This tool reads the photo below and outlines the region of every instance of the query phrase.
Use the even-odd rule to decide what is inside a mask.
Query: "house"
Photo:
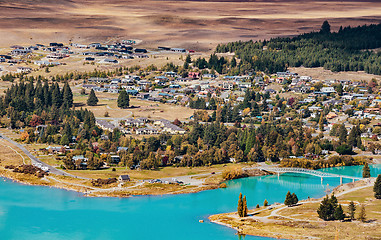
[[[327,114],[326,118],[328,119],[332,119],[337,117],[337,114],[332,112],[331,112]]]
[[[130,181],[130,179],[129,175],[121,175],[118,177],[118,181],[122,182],[129,181]]]
[[[73,163],[75,164],[77,168],[83,169],[87,169],[88,162],[88,158],[86,158],[82,155],[75,155],[77,156],[73,156],[72,159]]]
[[[151,96],[150,95],[149,93],[139,93],[137,96],[138,98],[143,99],[147,99]]]
[[[198,79],[200,75],[200,73],[198,72],[188,72],[188,77],[195,79]]]
[[[16,49],[12,50],[11,54],[14,55],[25,55],[31,53],[32,51],[28,49]]]
[[[88,82],[103,83],[105,83],[111,81],[107,78],[92,77],[87,80]]]
[[[103,46],[99,43],[92,43],[88,46],[92,48],[97,48]]]
[[[27,67],[17,67],[17,73],[29,73],[33,70],[31,68]]]
[[[109,63],[116,64],[119,62],[117,60],[113,59],[105,58],[107,59],[103,59],[103,60],[99,62],[102,63]]]
[[[170,50],[174,52],[183,53],[187,52],[186,51],[186,49],[180,48],[171,48]]]
[[[158,131],[156,129],[147,127],[148,128],[142,128],[136,129],[136,134],[140,135],[147,134],[153,135],[154,134],[158,134]]]
[[[98,120],[97,118],[96,123],[96,125],[103,129],[103,130],[107,130],[111,132],[117,127],[113,124],[105,120]]]
[[[120,158],[119,155],[111,155],[110,158],[111,156],[111,161],[109,161],[113,164],[118,164],[120,162]]]
[[[160,126],[163,132],[166,132],[172,134],[185,134],[186,132],[185,130],[181,128],[176,125],[175,125],[168,120],[164,119],[159,119],[161,120],[156,120],[154,123],[154,125]]]
[[[322,87],[320,91],[321,92],[324,94],[327,94],[336,93],[336,92],[333,87]]]
[[[60,63],[58,62],[53,62],[41,60],[40,61],[36,61],[33,63],[39,66],[49,66],[56,65],[60,65]]]
[[[147,50],[145,49],[141,49],[137,48],[133,51],[136,53],[147,53]]]

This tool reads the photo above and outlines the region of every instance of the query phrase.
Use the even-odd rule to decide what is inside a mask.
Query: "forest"
[[[371,74],[381,75],[381,52],[373,49],[381,48],[381,24],[375,25],[366,25],[355,27],[340,27],[339,32],[332,32],[329,24],[326,20],[322,26],[320,31],[303,34],[295,37],[279,38],[274,38],[267,41],[251,41],[243,42],[241,41],[224,44],[219,44],[216,49],[216,53],[223,53],[232,52],[239,60],[237,64],[234,58],[234,63],[229,65],[225,64],[226,67],[233,68],[238,72],[243,74],[253,70],[258,71],[263,71],[267,73],[273,73],[287,70],[288,67],[323,67],[334,72],[345,71],[364,71]],[[219,64],[215,65],[219,68]],[[220,62],[215,60],[214,62]]]
[[[73,110],[73,95],[69,84],[66,82],[61,90],[57,82],[49,84],[47,80],[43,81],[39,79],[35,82],[35,78],[31,77],[26,81],[22,81],[11,86],[0,99],[0,107],[1,125],[4,127],[9,127],[13,129],[25,129],[21,136],[23,141],[28,142],[54,143],[66,145],[74,141],[71,137],[76,136],[79,138],[89,139],[93,136],[97,136],[101,134],[101,130],[95,125],[95,118],[92,112],[83,109],[77,110]]]

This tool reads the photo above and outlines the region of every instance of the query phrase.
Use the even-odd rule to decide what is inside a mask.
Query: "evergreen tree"
[[[73,105],[73,95],[70,87],[68,83],[66,82],[63,89],[63,106],[66,108],[71,108]]]
[[[358,219],[359,220],[363,222],[365,222],[366,218],[366,213],[365,206],[363,205],[361,205],[359,214]]]
[[[188,54],[186,58],[185,62],[189,64],[190,63],[192,62],[190,54]]]
[[[93,89],[91,89],[89,96],[87,100],[87,105],[90,106],[96,106],[98,102],[98,98],[97,98]]]
[[[361,138],[361,134],[359,126],[354,126],[351,130],[348,136],[348,144],[354,147],[361,147]],[[360,138],[360,141],[357,140],[359,140]],[[358,144],[359,142],[360,144]]]
[[[60,91],[59,88],[58,84],[57,83],[52,86],[52,94],[51,92],[52,100],[52,105],[54,105],[58,108],[60,108],[62,104],[62,96]]]
[[[237,66],[237,63],[235,57],[233,57],[230,63],[231,68],[233,68]]]
[[[355,219],[355,215],[356,207],[353,201],[352,200],[349,204],[348,209],[350,218],[352,219],[350,220],[354,220]]]
[[[324,33],[325,34],[330,33],[331,29],[330,25],[327,20],[325,21],[324,21],[321,27],[320,32],[320,33]]]
[[[363,178],[370,178],[370,170],[369,166],[367,162],[365,162],[363,169],[363,170],[362,174]]]
[[[294,205],[298,203],[298,198],[294,192],[291,197],[293,198],[291,198],[292,200],[292,205]]]
[[[124,109],[129,107],[129,103],[130,101],[129,96],[125,90],[122,90],[119,94],[117,102],[118,107]]]
[[[335,221],[336,220],[344,220],[345,216],[344,212],[340,203],[337,208],[336,206],[336,208],[334,214]]]
[[[284,203],[285,205],[290,206],[293,204],[292,197],[291,193],[290,192],[289,190],[286,195],[286,197]]]
[[[345,124],[341,124],[339,127],[338,132],[339,139],[341,143],[345,143],[347,139],[347,131],[344,125]]]
[[[374,195],[376,199],[381,199],[381,174],[379,174],[374,185],[373,190],[375,194]]]
[[[332,197],[330,200],[328,196],[326,196],[322,201],[317,211],[319,218],[323,219],[324,221],[328,221],[336,219],[334,217],[335,207],[336,209],[335,203],[334,205],[335,200],[332,201]]]
[[[264,205],[263,203],[264,206],[268,206],[268,202],[266,198],[264,201]]]
[[[237,210],[237,212],[239,216],[239,217],[243,217],[243,204],[242,193],[240,193],[239,198]]]

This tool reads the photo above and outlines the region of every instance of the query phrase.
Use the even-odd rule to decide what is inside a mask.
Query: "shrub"
[[[244,177],[244,175],[242,169],[243,168],[235,167],[232,167],[225,169],[222,174],[223,179],[226,180],[230,180],[239,178]]]

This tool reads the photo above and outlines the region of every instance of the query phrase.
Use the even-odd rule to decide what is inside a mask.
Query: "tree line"
[[[236,57],[240,60],[237,66],[239,72],[242,73],[252,70],[273,73],[280,71],[284,71],[289,67],[324,67],[335,72],[342,71],[363,71],[373,74],[381,75],[381,54],[370,50],[381,47],[381,24],[375,25],[366,25],[355,27],[341,27],[338,32],[330,32],[329,22],[325,22],[319,32],[313,32],[299,35],[291,38],[287,37],[274,38],[267,41],[251,41],[243,42],[241,41],[218,45],[215,52],[219,53],[234,52]]]

